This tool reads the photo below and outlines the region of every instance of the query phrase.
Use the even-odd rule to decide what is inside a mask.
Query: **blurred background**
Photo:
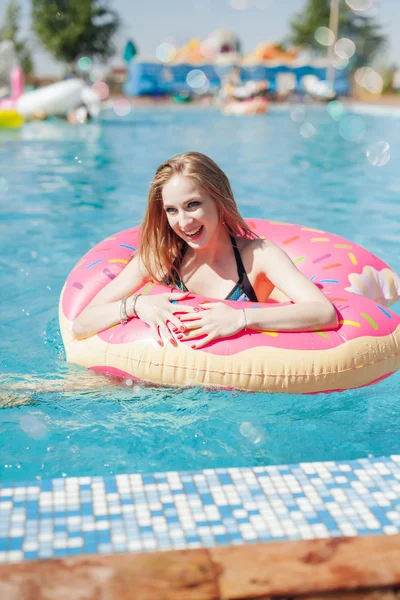
[[[321,100],[341,96],[370,101],[396,102],[400,86],[400,39],[398,35],[400,5],[397,0],[214,0],[181,0],[134,2],[127,0],[56,0],[50,3],[46,0],[5,0],[0,15],[0,103],[26,92],[67,78],[78,77],[86,82],[102,102],[116,95],[142,102],[154,99],[178,102],[218,103],[223,109],[236,110],[233,105],[243,99],[266,98],[273,101],[285,100],[296,93]],[[25,117],[44,117],[51,113],[64,113],[82,103],[80,87],[68,102],[49,106],[45,98],[30,109],[23,102],[19,112]],[[11,71],[17,65],[23,70],[24,84],[12,82]],[[252,110],[266,111],[266,103],[258,101]],[[129,109],[122,101],[119,112]]]

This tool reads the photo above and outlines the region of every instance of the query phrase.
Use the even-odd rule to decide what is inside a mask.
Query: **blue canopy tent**
[[[182,64],[168,65],[158,62],[144,61],[140,60],[130,61],[128,68],[127,78],[123,88],[125,93],[130,96],[151,95],[166,95],[193,92],[186,79],[189,72],[195,69],[202,70],[210,82],[210,91],[217,91],[221,86],[221,78],[228,75],[236,65],[194,64]],[[320,61],[305,63],[280,64],[275,61],[252,66],[239,66],[241,80],[245,82],[249,80],[267,80],[271,93],[276,90],[278,73],[292,73],[295,77],[295,92],[303,93],[302,78],[307,75],[314,75],[321,81],[327,79],[327,65]],[[349,71],[346,69],[336,71],[334,89],[337,95],[348,95],[350,91]]]

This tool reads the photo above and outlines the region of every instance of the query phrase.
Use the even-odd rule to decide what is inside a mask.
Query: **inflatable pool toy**
[[[11,95],[4,98],[0,99],[0,128],[18,128],[24,123],[24,119],[15,109],[18,98],[22,95],[24,88],[24,81],[23,72],[20,67],[15,67],[11,69],[10,78]]]
[[[97,293],[124,268],[138,247],[140,228],[128,229],[105,239],[89,251],[76,265],[67,279],[61,295],[59,309],[60,326],[68,361],[104,373],[152,383],[177,386],[194,385],[269,392],[306,393],[341,391],[375,383],[398,370],[400,366],[400,316],[386,308],[400,298],[400,278],[381,260],[365,249],[338,236],[308,227],[255,219],[246,221],[256,234],[274,241],[286,251],[300,270],[320,288],[336,307],[339,319],[338,330],[309,332],[243,331],[230,338],[217,340],[200,349],[192,349],[189,342],[183,341],[176,348],[170,344],[160,347],[153,338],[148,327],[136,317],[124,325],[118,324],[86,340],[77,340],[72,336],[72,322]],[[148,283],[138,292],[149,296],[171,290],[163,285]],[[289,301],[278,292],[266,305],[248,303],[249,309]],[[192,295],[184,304],[198,305],[208,299]],[[231,306],[243,308],[243,303],[225,301]]]
[[[269,103],[267,99],[262,97],[258,97],[240,101],[230,100],[224,105],[222,110],[223,114],[228,115],[249,115],[264,114],[268,111]]]
[[[23,117],[16,111],[11,109],[10,110],[0,109],[0,128],[18,128],[23,125],[24,121]]]
[[[100,100],[96,93],[90,88],[82,80],[73,78],[55,83],[23,94],[19,97],[16,103],[16,108],[21,115],[25,117],[34,117],[36,114],[43,113],[47,115],[60,114],[66,114],[69,110],[77,107],[82,104],[87,107],[92,116],[97,116],[100,111]]]

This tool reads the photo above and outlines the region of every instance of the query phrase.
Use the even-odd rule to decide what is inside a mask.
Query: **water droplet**
[[[177,52],[176,48],[172,43],[168,42],[163,42],[157,47],[156,51],[156,55],[158,59],[162,62],[167,63],[172,62],[176,58]]]
[[[88,57],[84,56],[80,58],[77,63],[78,68],[82,71],[85,71],[90,70],[90,69],[92,65],[92,60]]]
[[[115,100],[113,104],[113,109],[114,111],[117,115],[122,117],[128,115],[131,111],[131,106],[130,102],[126,99],[125,98],[121,98],[116,100]]]
[[[322,26],[317,28],[314,35],[317,42],[325,46],[329,46],[333,44],[335,40],[335,35],[333,31],[327,27]]]
[[[379,141],[371,146],[367,149],[366,154],[368,161],[374,166],[381,167],[386,165],[390,161],[391,155],[391,150],[390,146],[387,142],[383,141]]]
[[[366,11],[372,7],[374,0],[346,0],[346,3],[352,10],[360,12]]]
[[[290,113],[290,117],[293,122],[301,122],[304,120],[305,116],[305,111],[303,107],[298,106],[298,107],[293,108]]]
[[[301,125],[300,129],[300,133],[304,138],[308,139],[312,137],[316,134],[316,130],[314,126],[310,123],[305,123]]]
[[[96,93],[99,98],[99,99],[103,100],[108,97],[109,93],[109,89],[108,85],[104,82],[100,81],[95,83],[92,86],[92,90]]]
[[[186,81],[189,86],[195,90],[201,89],[205,85],[208,80],[206,76],[202,70],[198,69],[193,69],[187,74]]]
[[[339,123],[339,132],[342,137],[346,140],[352,142],[357,142],[361,140],[364,136],[366,127],[364,121],[360,116],[354,115],[348,115],[343,117]]]
[[[132,386],[133,384],[133,380],[131,379],[127,379],[126,381],[125,379],[125,384],[128,386]]]
[[[351,58],[354,54],[356,50],[355,43],[351,39],[347,38],[340,38],[335,44],[334,48],[335,52],[339,58],[343,59],[347,59]]]

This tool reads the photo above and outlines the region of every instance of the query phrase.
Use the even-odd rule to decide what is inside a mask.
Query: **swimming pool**
[[[400,410],[397,400],[400,378],[399,373],[375,386],[340,394],[299,396],[214,392],[198,389],[173,390],[131,387],[75,392],[6,391],[6,385],[28,375],[59,380],[80,369],[65,364],[57,320],[57,306],[60,289],[71,268],[85,251],[105,236],[141,221],[150,179],[157,165],[172,154],[194,149],[210,155],[227,172],[243,215],[305,224],[337,233],[365,246],[399,271],[400,208],[397,201],[400,181],[396,167],[400,146],[395,134],[398,115],[356,115],[365,122],[365,137],[359,142],[351,142],[361,130],[361,121],[334,121],[322,106],[304,109],[275,108],[263,118],[227,118],[208,108],[164,108],[135,110],[124,118],[106,112],[102,122],[74,128],[59,122],[29,123],[20,132],[0,131],[0,181],[2,216],[2,305],[1,402],[0,477],[3,482],[60,476],[91,475],[282,464],[321,460],[336,460],[392,454],[400,451]],[[383,167],[373,166],[365,155],[380,139],[390,144],[392,160]]]

